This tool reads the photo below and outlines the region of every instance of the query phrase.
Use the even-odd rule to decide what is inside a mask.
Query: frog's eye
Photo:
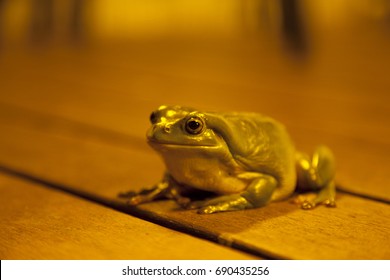
[[[191,134],[199,134],[202,130],[204,126],[203,120],[197,117],[191,117],[191,118],[187,120],[186,125],[185,127],[187,132]]]

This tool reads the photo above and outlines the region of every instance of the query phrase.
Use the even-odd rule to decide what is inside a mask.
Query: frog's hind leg
[[[297,191],[313,191],[317,193],[314,198],[309,198],[309,196],[301,195],[295,202],[301,205],[302,209],[311,209],[320,204],[323,204],[329,207],[335,207],[335,193],[336,193],[334,180],[335,170],[335,162],[333,154],[330,149],[324,146],[320,146],[315,151],[311,159],[306,154],[300,153],[297,154],[296,162],[298,178],[298,182]]]

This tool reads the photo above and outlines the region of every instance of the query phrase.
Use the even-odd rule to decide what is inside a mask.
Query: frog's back
[[[257,172],[274,176],[278,180],[279,184],[278,188],[274,195],[273,200],[283,199],[288,196],[294,191],[296,182],[295,161],[295,151],[294,146],[284,126],[275,120],[269,117],[254,113],[219,113],[221,121],[226,122],[225,126],[218,125],[221,129],[215,128],[225,140],[233,157],[246,171]]]

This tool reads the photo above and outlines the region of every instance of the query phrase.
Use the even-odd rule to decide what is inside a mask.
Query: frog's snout
[[[169,137],[167,136],[172,133],[172,123],[167,123],[161,124],[163,123],[156,123],[158,124],[153,124],[148,130],[146,135],[148,140],[154,141],[158,140],[165,139],[165,137]]]

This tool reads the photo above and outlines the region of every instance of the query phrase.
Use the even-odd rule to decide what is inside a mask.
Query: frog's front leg
[[[127,203],[131,205],[137,205],[141,204],[162,198],[166,198],[175,200],[179,205],[183,207],[187,207],[190,202],[190,199],[185,197],[181,196],[180,191],[181,186],[172,178],[170,174],[166,173],[161,181],[154,186],[150,189],[141,190],[139,193],[132,192],[132,191],[124,193],[119,193],[118,197],[127,199]]]
[[[306,155],[302,153],[298,153],[296,162],[298,178],[298,190],[303,191],[313,191],[318,192],[314,198],[309,198],[309,196],[301,195],[294,201],[299,204],[300,204],[303,209],[311,209],[320,204],[323,204],[329,207],[335,207],[335,197],[336,191],[334,179],[335,173],[335,162],[333,154],[330,149],[324,146],[320,146],[315,151],[311,159]]]
[[[273,193],[277,186],[277,182],[275,178],[271,176],[267,175],[259,174],[258,177],[254,178],[249,185],[246,190],[242,192],[237,194],[227,195],[222,196],[199,203],[191,204],[190,208],[196,208],[200,207],[197,213],[205,214],[209,214],[219,212],[240,210],[244,209],[255,208],[263,206],[269,202],[271,198]]]

